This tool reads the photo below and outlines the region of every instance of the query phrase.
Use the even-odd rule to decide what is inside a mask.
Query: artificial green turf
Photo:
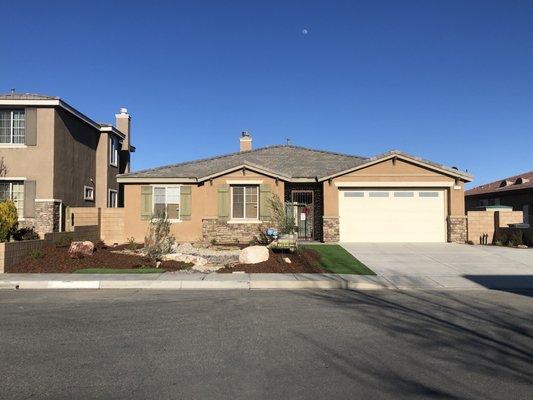
[[[162,273],[167,272],[162,268],[137,268],[133,269],[103,268],[88,268],[86,269],[81,269],[74,271],[74,273],[83,274],[141,274],[158,273]]]
[[[346,274],[375,275],[375,273],[352,255],[340,245],[330,245],[324,244],[322,245],[300,245],[301,248],[308,249],[316,252],[320,255],[318,261],[320,267],[332,273]]]

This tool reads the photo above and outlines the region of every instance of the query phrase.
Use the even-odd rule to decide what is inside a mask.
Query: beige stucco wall
[[[454,183],[454,178],[444,175],[432,170],[398,159],[394,164],[392,160],[387,160],[370,166],[341,176],[325,182],[323,187],[324,191],[324,216],[329,217],[337,217],[339,213],[338,199],[339,189],[335,184],[345,182],[369,182],[369,186],[373,182],[419,182],[422,188],[424,182],[442,182],[444,186]],[[447,200],[446,209],[448,215],[464,215],[464,186],[461,181],[460,189],[446,188],[446,196]]]
[[[54,198],[53,187],[54,155],[54,135],[55,113],[54,108],[37,108],[37,145],[20,147],[0,146],[0,157],[3,157],[8,170],[6,178],[12,177],[23,178],[36,181],[36,198],[45,199]]]
[[[183,221],[172,223],[171,230],[177,241],[182,242],[189,242],[200,241],[202,238],[202,220],[205,218],[214,218],[218,216],[217,203],[217,192],[220,185],[226,184],[230,181],[234,180],[254,182],[261,181],[262,184],[269,184],[273,193],[277,194],[283,200],[284,184],[281,180],[276,183],[275,179],[254,172],[248,171],[244,174],[242,170],[219,177],[200,185],[195,184],[191,185],[191,219],[187,221]],[[149,184],[124,184],[125,199],[124,210],[124,227],[126,238],[133,237],[137,242],[142,242],[148,231],[149,221],[141,220],[140,216],[141,186]],[[164,184],[168,184],[163,181],[149,185]]]

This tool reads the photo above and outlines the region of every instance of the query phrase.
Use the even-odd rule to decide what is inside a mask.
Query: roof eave
[[[59,98],[57,99],[0,99],[0,106],[47,106],[60,107],[82,120],[96,129],[101,130],[102,126],[71,106],[67,103]]]

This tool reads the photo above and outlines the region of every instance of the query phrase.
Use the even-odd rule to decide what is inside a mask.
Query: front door
[[[299,239],[306,240],[314,240],[314,198],[312,190],[293,190],[291,193],[291,198],[293,206],[293,215],[297,233]]]

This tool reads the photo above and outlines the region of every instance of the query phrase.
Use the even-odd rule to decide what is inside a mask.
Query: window
[[[109,148],[110,150],[110,164],[113,166],[118,166],[118,150],[119,142],[117,138],[112,136],[110,138]]]
[[[231,186],[232,212],[232,219],[252,220],[256,220],[259,218],[258,213],[259,209],[258,204],[258,186]]]
[[[345,192],[344,195],[344,197],[364,197],[364,192]]]
[[[394,197],[414,197],[414,192],[401,191],[399,192],[394,192]]]
[[[376,192],[369,192],[369,197],[389,197],[389,192],[385,192],[380,191]]]
[[[9,199],[13,201],[17,209],[19,218],[23,218],[24,200],[24,182],[20,181],[0,181],[0,201],[3,201]]]
[[[25,144],[25,114],[24,110],[0,110],[0,144]]]
[[[108,191],[108,207],[111,208],[117,208],[118,204],[118,193],[116,190],[110,189]]]
[[[84,200],[94,201],[94,188],[90,186],[84,186]]]
[[[166,216],[170,220],[180,220],[180,186],[155,186],[153,189],[153,214],[156,216]]]
[[[437,192],[419,192],[419,197],[438,197],[439,195],[439,193]]]

